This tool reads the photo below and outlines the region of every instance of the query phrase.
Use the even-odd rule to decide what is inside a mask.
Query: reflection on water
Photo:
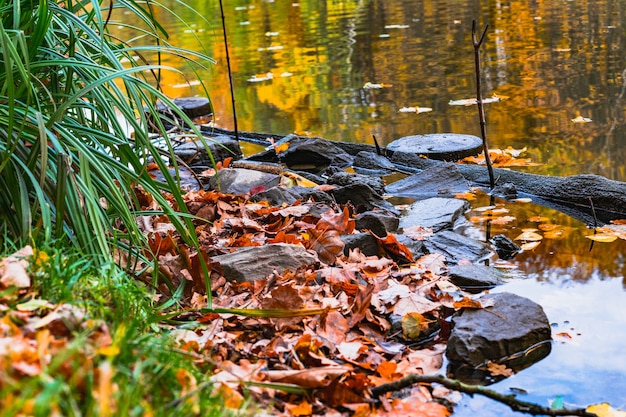
[[[536,0],[480,1],[430,0],[342,1],[242,0],[227,2],[225,13],[230,42],[240,129],[287,134],[295,131],[342,141],[371,142],[372,135],[386,142],[411,134],[449,132],[479,134],[475,106],[448,106],[449,101],[475,96],[473,54],[470,38],[472,18],[490,27],[483,49],[484,96],[501,96],[502,101],[487,105],[487,127],[492,147],[528,147],[527,155],[543,166],[530,168],[533,172],[555,174],[596,173],[618,180],[626,180],[626,129],[624,123],[623,72],[626,67],[625,0],[609,0],[600,2]],[[232,129],[233,124],[218,1],[187,0],[187,4],[200,10],[205,21],[183,8],[175,8],[183,21],[175,21],[165,14],[160,17],[171,32],[171,43],[198,50],[200,41],[217,63],[212,70],[182,75],[166,73],[164,80],[172,97],[204,93],[197,86],[183,87],[201,77],[207,84],[219,124]],[[420,114],[398,112],[403,107],[431,107],[433,112]],[[391,85],[381,89],[363,89],[367,82]],[[571,122],[578,116],[593,120],[589,123]]]
[[[436,0],[347,0],[341,1],[235,0],[225,2],[239,126],[243,130],[284,134],[295,132],[337,140],[371,143],[372,134],[385,143],[406,135],[448,132],[480,135],[475,106],[450,106],[448,101],[471,98],[475,95],[473,53],[470,38],[472,18],[490,26],[483,50],[484,97],[501,97],[501,101],[486,105],[488,134],[492,147],[528,148],[525,156],[542,165],[524,168],[531,172],[555,175],[595,173],[626,182],[626,126],[624,122],[626,51],[626,0],[587,1],[521,0],[476,1]],[[621,310],[626,303],[622,280],[626,273],[626,241],[592,244],[584,235],[592,233],[579,222],[551,210],[530,204],[507,204],[514,222],[492,226],[492,234],[504,233],[514,239],[524,227],[542,230],[544,238],[539,246],[518,256],[513,263],[527,279],[515,280],[496,290],[513,292],[531,298],[543,306],[554,327],[555,342],[549,358],[494,386],[503,392],[513,386],[530,391],[524,399],[547,405],[547,400],[561,394],[566,404],[582,405],[608,400],[615,407],[626,408],[626,362],[620,360],[626,340],[626,320]],[[175,7],[179,21],[164,13],[158,17],[170,31],[172,44],[206,52],[218,62],[208,71],[163,72],[167,93],[173,97],[204,94],[195,81],[204,80],[215,107],[216,123],[227,128],[234,127],[218,0],[185,0],[188,5],[200,10],[201,18],[182,7]],[[457,415],[506,415],[509,409],[478,397],[460,404]],[[484,239],[484,226],[466,227],[465,234]],[[400,112],[403,107],[430,107],[434,111],[420,114]],[[550,223],[562,229],[559,234],[547,234]],[[586,124],[573,122],[578,116],[592,120]],[[368,83],[383,84],[383,88],[363,88]],[[163,63],[185,68],[180,60]],[[173,6],[175,0],[163,0],[164,5]]]

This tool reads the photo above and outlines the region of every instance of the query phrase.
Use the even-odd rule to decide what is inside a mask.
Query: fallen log
[[[590,225],[600,225],[615,219],[626,218],[626,183],[612,180],[594,174],[584,174],[565,177],[540,175],[499,168],[495,168],[494,173],[497,184],[513,183],[520,194],[532,198],[533,202],[555,209]],[[425,158],[416,154],[401,152],[390,153],[383,150],[392,163],[400,170],[408,172],[418,172],[422,170],[444,164],[446,162]],[[457,164],[460,171],[467,180],[478,186],[489,187],[489,176],[486,167],[466,164]],[[286,138],[301,138],[295,135],[286,136],[252,132],[239,132],[240,140],[261,144],[269,145],[267,138],[271,137],[276,141]],[[362,151],[375,152],[377,148],[373,145],[328,141],[353,156]],[[208,133],[224,135],[235,137],[234,131],[204,126],[202,130]],[[267,163],[273,159],[277,162],[275,152],[269,151],[265,154]]]

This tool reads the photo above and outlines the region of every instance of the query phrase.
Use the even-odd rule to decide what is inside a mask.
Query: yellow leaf
[[[601,404],[590,405],[586,410],[587,412],[595,414],[599,417],[626,417],[626,412],[621,410],[616,410],[611,407],[608,403],[599,403]]]
[[[425,321],[424,317],[420,314],[416,312],[410,312],[403,316],[402,321],[402,329],[404,338],[409,339],[417,339],[422,331],[429,326]]]
[[[535,230],[534,229],[530,229],[525,231],[521,234],[516,237],[515,240],[527,241],[534,242],[541,241],[543,238],[543,236],[531,230]]]
[[[536,241],[534,242],[529,242],[525,243],[520,246],[522,250],[526,251],[530,251],[534,249],[539,246],[541,242],[540,241]]]
[[[289,410],[292,415],[297,417],[300,416],[304,416],[311,415],[312,413],[312,407],[310,403],[305,400],[301,403],[297,405],[287,404],[286,403],[286,408]]]
[[[588,235],[584,237],[597,242],[608,243],[615,241],[618,237],[612,234],[596,234],[594,235]]]

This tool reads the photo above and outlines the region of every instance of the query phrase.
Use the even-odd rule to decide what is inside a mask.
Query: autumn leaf
[[[342,256],[345,244],[341,239],[340,233],[336,230],[324,230],[312,229],[307,232],[310,236],[308,243],[308,247],[317,253],[320,261],[328,265],[334,264],[337,257]]]
[[[508,368],[504,365],[495,363],[496,362],[489,361],[487,364],[487,369],[489,373],[493,376],[498,376],[509,377],[513,375],[514,374],[513,370],[512,370]]]
[[[304,401],[297,405],[291,404],[285,404],[285,408],[294,416],[298,417],[311,415],[313,412],[312,406],[308,401],[304,400]]]
[[[267,380],[273,382],[285,383],[297,385],[306,388],[319,388],[327,386],[333,381],[352,370],[352,366],[326,366],[328,367],[313,368],[301,370],[267,370],[263,372]]]
[[[407,246],[399,242],[398,241],[394,234],[389,233],[383,238],[381,238],[372,233],[372,234],[377,240],[379,244],[386,253],[394,260],[399,263],[410,263],[414,262],[413,256],[411,252],[407,247]]]
[[[612,234],[600,233],[602,234],[586,235],[585,238],[595,241],[595,242],[608,243],[612,242],[618,239],[617,235]]]
[[[428,320],[426,320],[422,314],[415,312],[410,312],[403,316],[401,322],[402,328],[402,332],[405,339],[412,340],[419,338],[422,331],[428,329]]]

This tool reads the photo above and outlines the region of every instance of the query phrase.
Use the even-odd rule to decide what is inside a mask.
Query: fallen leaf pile
[[[334,206],[311,202],[300,202],[279,207],[213,191],[189,192],[184,198],[189,211],[197,217],[195,224],[203,255],[211,272],[212,308],[207,308],[206,285],[198,260],[200,255],[185,245],[176,233],[162,228],[163,217],[154,216],[144,222],[151,243],[152,255],[157,257],[161,271],[174,287],[186,282],[184,303],[189,311],[180,317],[200,323],[192,330],[174,330],[173,335],[184,349],[204,357],[207,363],[217,364],[211,379],[232,408],[244,403],[244,392],[253,397],[256,404],[272,408],[272,415],[349,415],[364,413],[370,415],[410,415],[445,416],[450,411],[428,386],[419,385],[398,395],[375,399],[368,393],[371,387],[399,379],[411,373],[432,374],[440,372],[449,326],[446,318],[460,308],[481,308],[481,304],[448,281],[444,256],[433,254],[414,260],[410,251],[391,234],[378,239],[380,256],[366,257],[356,249],[345,256],[341,236],[354,232],[354,213],[350,206]],[[278,243],[302,245],[320,259],[317,265],[272,274],[264,279],[251,282],[228,281],[222,274],[219,264],[212,263],[211,256],[226,253],[244,246],[272,245]],[[148,196],[137,190],[147,209],[154,208]],[[168,295],[168,288],[162,284],[163,294]]]
[[[177,320],[185,325],[170,331],[180,348],[193,354],[200,369],[212,369],[207,376],[228,407],[241,408],[247,396],[272,415],[297,416],[306,415],[449,416],[449,405],[459,399],[456,393],[419,384],[401,392],[372,398],[370,388],[413,374],[435,374],[441,371],[449,327],[448,317],[459,308],[483,308],[480,303],[447,280],[444,256],[433,254],[414,260],[410,251],[391,234],[377,239],[381,256],[365,256],[356,249],[345,255],[342,235],[353,233],[355,225],[353,208],[302,201],[278,207],[261,202],[251,202],[245,197],[209,191],[188,192],[183,199],[194,219],[201,251],[186,245],[164,215],[147,215],[137,220],[149,239],[149,249],[142,255],[158,259],[160,279],[157,288],[162,301],[171,297],[177,287],[183,288]],[[76,306],[33,301],[10,309],[0,302],[4,314],[0,326],[0,381],[39,374],[70,341],[75,330],[90,327],[88,341],[72,352],[84,356],[85,366],[93,366],[93,352],[106,355],[115,349],[105,324],[90,323]],[[299,244],[318,257],[319,263],[274,274],[253,282],[228,281],[211,257],[248,246],[270,245],[278,243]],[[25,297],[31,283],[24,262],[38,263],[38,255],[28,250],[0,262],[0,292],[13,288],[15,297]],[[140,189],[135,190],[146,211],[159,209],[153,199]],[[112,388],[106,369],[97,369],[97,386]],[[212,290],[212,306],[208,306],[207,284]],[[152,284],[154,274],[148,271],[144,279]],[[203,269],[209,272],[210,283],[206,282]],[[37,300],[32,293],[27,298]]]

